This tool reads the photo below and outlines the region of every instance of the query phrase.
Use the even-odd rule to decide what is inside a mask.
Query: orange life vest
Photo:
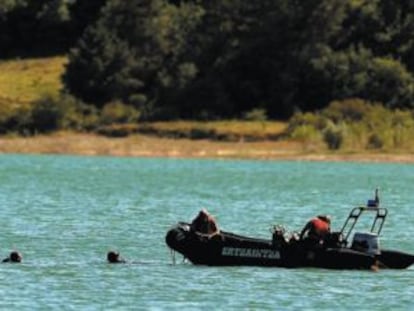
[[[330,227],[329,223],[318,218],[311,219],[312,227],[311,231],[313,231],[312,233],[319,235],[324,235],[330,232]]]

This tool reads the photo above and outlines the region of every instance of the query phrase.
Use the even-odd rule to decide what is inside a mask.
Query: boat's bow
[[[185,253],[188,236],[190,232],[190,225],[186,223],[180,222],[174,226],[167,232],[166,237],[166,243],[171,249],[180,253],[183,254]]]

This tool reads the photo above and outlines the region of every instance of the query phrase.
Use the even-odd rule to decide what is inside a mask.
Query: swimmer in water
[[[121,257],[120,256],[119,252],[113,251],[109,251],[107,254],[107,259],[108,263],[126,263],[126,260]]]
[[[22,255],[17,251],[12,251],[7,258],[3,259],[2,261],[3,263],[7,262],[14,263],[20,263],[22,260]]]

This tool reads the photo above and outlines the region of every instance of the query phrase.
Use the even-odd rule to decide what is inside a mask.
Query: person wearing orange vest
[[[324,239],[325,236],[330,233],[330,226],[331,220],[330,216],[326,215],[319,215],[316,217],[311,219],[305,226],[302,231],[300,235],[300,239],[302,240],[306,238],[319,241]]]

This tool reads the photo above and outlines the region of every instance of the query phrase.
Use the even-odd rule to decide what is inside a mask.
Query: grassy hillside
[[[14,60],[0,61],[0,102],[3,105],[9,102],[12,104],[18,102],[23,103],[27,103],[38,99],[45,95],[57,95],[63,86],[60,78],[64,70],[64,66],[66,62],[66,57],[60,56],[55,57],[40,59]]]

